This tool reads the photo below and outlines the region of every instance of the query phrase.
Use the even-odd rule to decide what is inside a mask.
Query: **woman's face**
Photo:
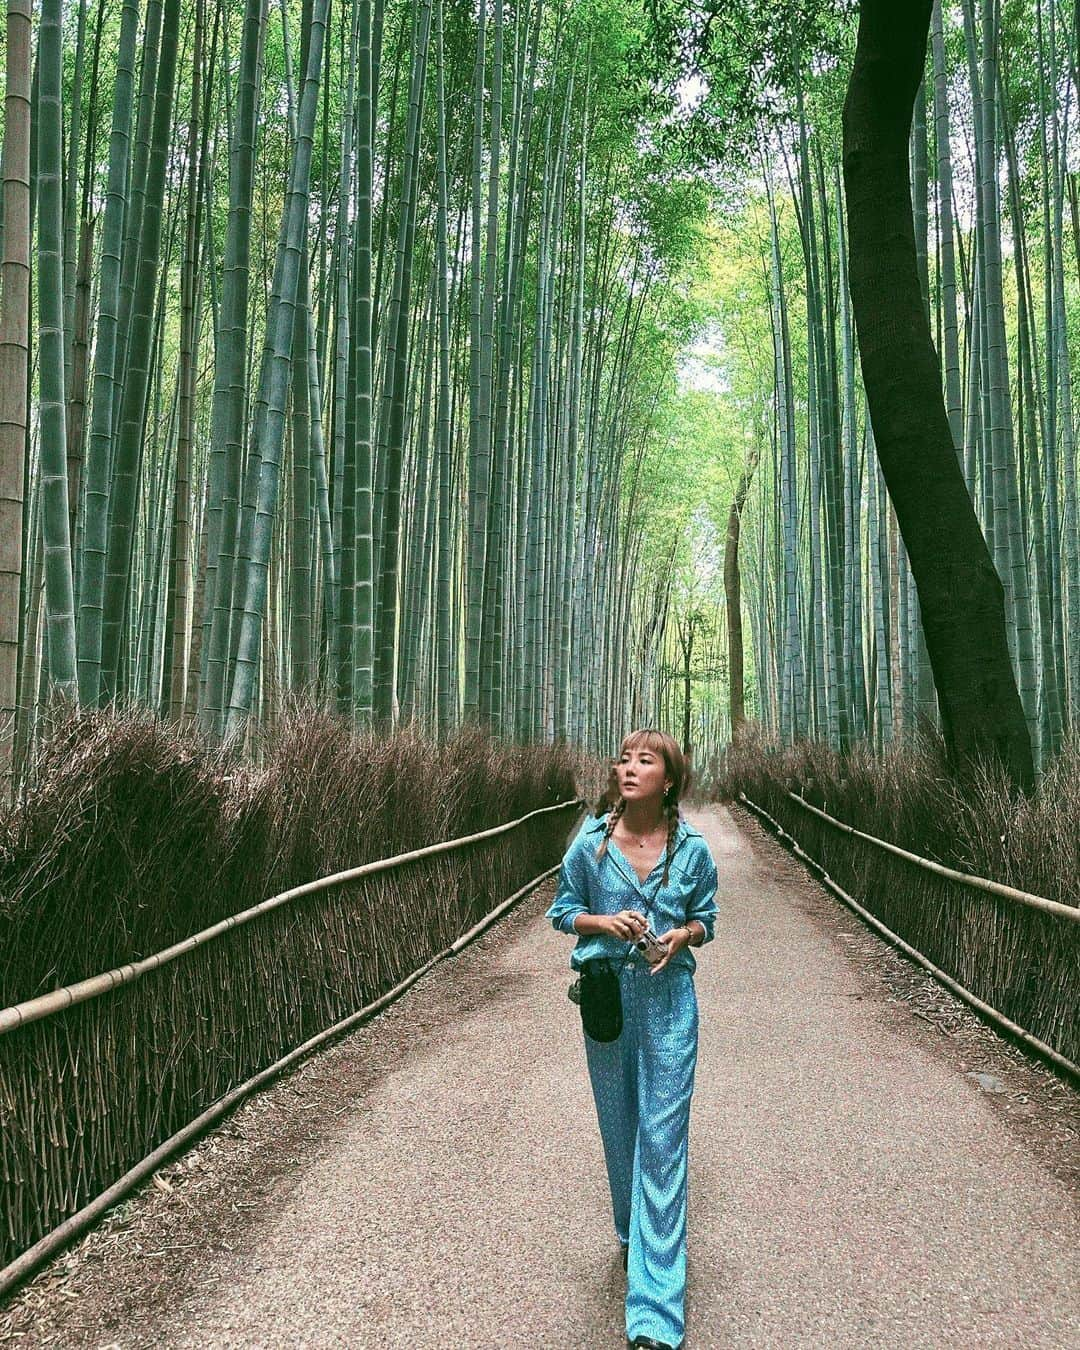
[[[641,802],[653,798],[658,802],[662,801],[666,787],[670,784],[663,755],[658,751],[650,749],[645,743],[629,748],[624,748],[615,764],[615,771],[620,792],[627,801]]]

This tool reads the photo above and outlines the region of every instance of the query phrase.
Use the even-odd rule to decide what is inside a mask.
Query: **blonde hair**
[[[627,804],[620,792],[614,766],[626,750],[638,747],[650,750],[662,756],[671,785],[664,794],[664,811],[667,821],[667,838],[664,857],[665,863],[661,886],[668,883],[671,856],[679,819],[679,799],[689,786],[690,766],[677,741],[665,732],[655,728],[642,728],[625,735],[611,767],[606,790],[594,807],[594,816],[598,817],[609,811],[609,819],[596,855],[598,861],[606,854],[608,841]]]

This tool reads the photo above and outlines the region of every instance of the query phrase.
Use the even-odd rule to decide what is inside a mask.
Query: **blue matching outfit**
[[[625,941],[606,934],[579,936],[569,960],[573,971],[595,955],[619,960],[631,951],[620,975],[624,1025],[617,1040],[605,1044],[584,1036],[587,1063],[600,1127],[618,1238],[629,1246],[626,1327],[628,1340],[644,1335],[676,1347],[683,1341],[684,1323],[689,1112],[697,1057],[698,1010],[693,978],[696,962],[689,948],[681,948],[662,971],[653,976],[643,955]],[[606,826],[606,817],[589,816],[563,857],[556,897],[545,915],[559,932],[573,932],[573,920],[579,913],[614,914],[626,908],[642,911],[658,935],[691,920],[698,920],[705,930],[704,943],[713,939],[716,915],[717,870],[703,835],[680,817],[673,843],[668,884],[657,890],[666,862],[663,854],[644,884],[612,838],[602,859],[595,858]]]

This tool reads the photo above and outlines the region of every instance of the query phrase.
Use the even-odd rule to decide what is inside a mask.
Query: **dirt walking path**
[[[549,882],[454,961],[440,964],[385,1013],[251,1102],[0,1309],[0,1342],[24,1346],[580,1347],[591,1350],[624,1346],[621,1270],[576,1008],[566,999],[571,942],[541,918],[553,891]],[[958,1003],[858,923],[748,817],[714,807],[687,812],[706,835],[720,871],[718,938],[699,954],[700,1051],[692,1116],[686,1347],[1074,1347],[1080,1343],[1079,1095],[997,1038]]]

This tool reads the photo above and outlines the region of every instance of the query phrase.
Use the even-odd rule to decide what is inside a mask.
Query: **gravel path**
[[[549,882],[454,961],[438,965],[389,1010],[252,1101],[23,1290],[0,1316],[0,1341],[21,1346],[287,1346],[412,1347],[623,1346],[623,1284],[576,1007],[565,998],[571,942],[541,919],[553,890]],[[688,813],[706,835],[720,871],[718,938],[699,955],[701,1038],[692,1116],[687,1347],[1080,1346],[1080,1095],[1003,1042],[924,974],[867,931],[748,817],[713,806]]]

